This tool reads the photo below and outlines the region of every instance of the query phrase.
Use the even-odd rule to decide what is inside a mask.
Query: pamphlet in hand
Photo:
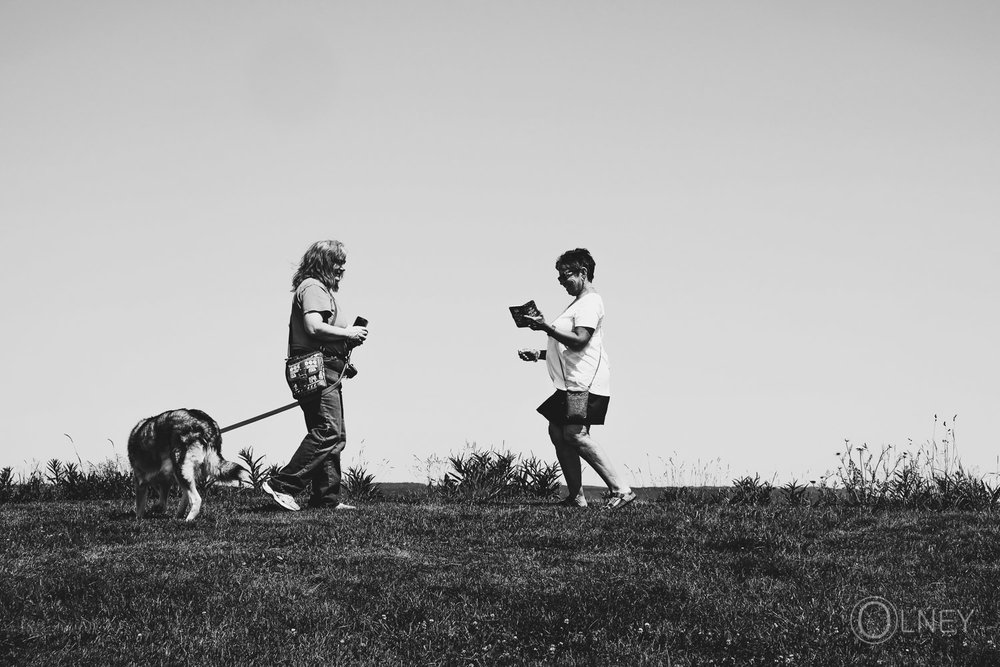
[[[508,307],[517,327],[527,327],[533,322],[526,318],[533,317],[540,317],[541,314],[533,300],[522,305]]]

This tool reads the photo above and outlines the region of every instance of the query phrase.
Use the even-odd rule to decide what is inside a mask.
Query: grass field
[[[644,501],[617,512],[561,509],[543,501],[479,504],[443,503],[420,495],[364,505],[356,513],[309,511],[293,514],[275,510],[252,491],[223,491],[208,498],[201,516],[193,525],[161,517],[136,525],[130,500],[25,502],[0,505],[0,662],[7,664],[218,664],[359,665],[585,664],[1000,665],[997,640],[1000,520],[995,512],[890,510],[874,512],[864,508]],[[851,610],[869,596],[881,596],[858,617]]]

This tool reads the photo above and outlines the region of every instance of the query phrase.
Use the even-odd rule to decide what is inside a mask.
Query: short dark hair
[[[587,270],[589,280],[593,282],[595,275],[596,264],[590,252],[585,248],[578,248],[564,252],[558,259],[555,264],[557,271],[566,268],[576,271],[583,269]]]

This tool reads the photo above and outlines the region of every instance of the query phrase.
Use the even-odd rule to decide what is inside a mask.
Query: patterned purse
[[[324,361],[324,355],[320,350],[309,354],[297,356],[286,360],[286,380],[294,398],[300,399],[321,391],[328,386]]]

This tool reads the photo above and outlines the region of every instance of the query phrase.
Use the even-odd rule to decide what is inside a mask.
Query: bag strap
[[[603,354],[603,344],[599,349],[598,356],[598,361],[595,370],[594,376],[586,389],[588,392],[596,380]],[[570,391],[568,384],[568,381],[562,359],[562,355],[557,348],[556,350],[565,386],[567,391]],[[558,346],[560,344],[556,341]]]
[[[286,360],[291,358],[292,328],[292,321],[296,316],[296,312],[301,310],[298,306],[295,297],[293,297],[292,311],[290,315],[290,319],[288,327],[288,337],[286,351]]]
[[[599,371],[600,363],[603,356],[603,342],[599,349],[598,362],[595,368],[594,376],[585,391],[589,391],[596,380],[596,377]],[[564,365],[563,366],[562,356],[557,349],[556,350],[563,378],[564,384],[569,392],[568,383]],[[560,317],[572,308],[575,304],[579,302],[582,297],[578,297],[561,312]],[[557,345],[561,344],[557,341],[556,341]]]
[[[291,351],[292,337],[292,326],[291,319],[298,317],[300,321],[304,318],[304,314],[298,303],[297,296],[293,296],[292,310],[288,328],[288,336],[286,350],[286,360],[292,357]],[[337,318],[338,308],[335,298],[328,288],[320,281],[321,285],[326,292],[330,300],[331,316],[329,323],[335,323]],[[328,351],[325,346],[321,344],[318,350],[325,355],[338,356],[332,352]],[[349,362],[350,354],[350,350],[348,350],[343,359],[345,363]]]

